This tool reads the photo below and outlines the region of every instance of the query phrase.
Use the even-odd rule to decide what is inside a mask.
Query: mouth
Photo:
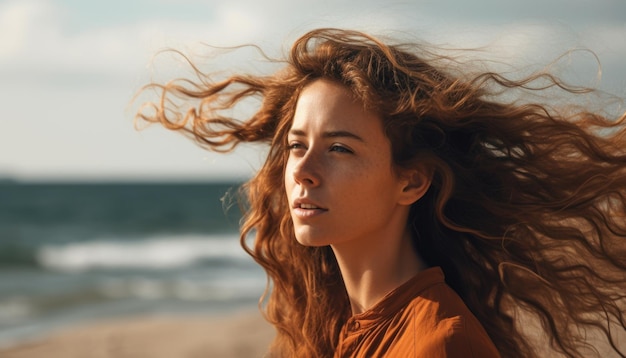
[[[329,210],[307,200],[298,199],[294,202],[293,206],[293,210],[292,212],[294,216],[302,219],[307,218],[311,218],[324,213]]]
[[[297,208],[306,209],[321,209],[321,208],[315,205],[311,204],[304,204],[304,203],[299,205],[295,207]]]

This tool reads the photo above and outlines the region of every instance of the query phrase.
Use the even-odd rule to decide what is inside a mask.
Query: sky
[[[603,78],[597,83],[598,64],[590,52],[580,51],[567,59],[583,84],[597,84],[600,88],[626,98],[626,0],[481,0],[349,1],[313,0],[110,0],[106,1],[64,0],[0,0],[0,177],[29,181],[98,181],[139,180],[143,181],[238,180],[247,178],[263,161],[263,149],[244,146],[228,156],[205,151],[183,136],[156,126],[137,131],[132,124],[137,102],[130,102],[141,86],[151,81],[171,79],[187,73],[181,59],[167,54],[156,55],[163,49],[174,48],[198,59],[204,70],[232,67],[255,71],[264,68],[258,54],[242,51],[222,56],[210,56],[207,45],[230,46],[254,43],[274,57],[284,53],[295,39],[310,29],[321,27],[351,28],[378,35],[413,38],[446,47],[488,49],[480,55],[522,67],[548,63],[569,50],[583,48],[593,51],[600,61]]]

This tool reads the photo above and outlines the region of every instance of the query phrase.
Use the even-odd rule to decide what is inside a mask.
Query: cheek
[[[293,167],[293,165],[291,160],[287,160],[283,171],[283,180],[285,188],[286,189],[288,194],[289,194],[289,189],[293,183],[293,177],[294,176],[289,173],[293,173],[292,165]]]
[[[287,161],[287,162],[283,171],[283,189],[285,193],[285,198],[287,199],[287,203],[290,203],[291,201],[296,184],[293,173],[293,162]]]

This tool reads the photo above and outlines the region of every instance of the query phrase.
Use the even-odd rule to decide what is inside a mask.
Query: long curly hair
[[[197,81],[181,80],[147,86],[160,90],[160,98],[140,108],[137,118],[189,134],[208,150],[229,151],[241,142],[257,142],[269,145],[267,159],[256,175],[244,185],[245,211],[240,238],[245,250],[268,272],[268,287],[261,301],[264,314],[278,331],[270,352],[279,357],[332,357],[342,326],[351,313],[348,298],[335,257],[330,247],[305,247],[296,242],[284,187],[284,170],[287,158],[286,141],[300,91],[315,79],[326,78],[345,85],[369,109],[381,114],[397,168],[428,164],[435,176],[427,194],[412,206],[409,220],[416,248],[429,265],[442,267],[448,282],[482,324],[503,357],[534,357],[540,355],[533,337],[544,336],[551,349],[568,357],[581,357],[595,350],[587,337],[600,335],[611,351],[624,358],[626,348],[616,340],[626,328],[626,115],[608,115],[571,106],[518,100],[498,100],[502,94],[521,89],[529,91],[560,87],[571,97],[581,90],[567,87],[556,77],[542,71],[517,81],[489,71],[468,77],[451,75],[454,62],[425,61],[418,45],[388,44],[364,33],[335,29],[317,29],[296,40],[281,70],[271,75],[236,74],[217,81],[199,72]],[[252,100],[261,102],[250,118],[232,118],[229,111]],[[542,334],[528,331],[533,321]]]

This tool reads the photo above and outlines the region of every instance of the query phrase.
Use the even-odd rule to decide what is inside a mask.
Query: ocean
[[[228,193],[237,193],[238,183],[159,184],[155,183],[8,183],[0,183],[0,347],[38,337],[52,330],[74,324],[103,319],[141,315],[184,314],[215,314],[256,305],[266,283],[264,271],[240,248],[238,229],[241,214],[236,200],[221,200]]]

